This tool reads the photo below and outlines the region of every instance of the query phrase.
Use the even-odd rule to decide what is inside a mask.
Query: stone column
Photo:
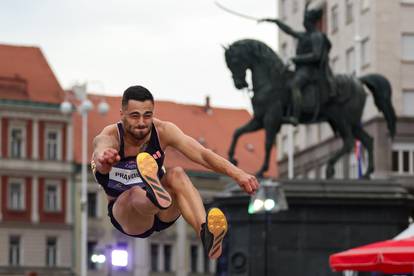
[[[65,126],[67,127],[66,136],[66,150],[67,148],[66,155],[66,161],[72,161],[73,159],[73,125],[70,123],[69,123]]]
[[[32,127],[32,158],[33,160],[37,160],[39,157],[39,124],[38,120],[33,120]]]
[[[135,239],[134,242],[134,252],[133,259],[134,259],[133,263],[135,264],[133,268],[133,275],[136,276],[149,276],[150,266],[149,240],[147,239]]]
[[[72,191],[74,186],[73,183],[72,179],[69,175],[65,180],[66,180],[66,208],[65,221],[67,224],[71,224],[73,222],[73,218],[72,215],[74,210],[72,210]]]
[[[38,182],[38,176],[33,176],[32,181],[32,201],[31,221],[34,223],[38,223],[39,221],[39,212],[38,208],[39,204]]]
[[[186,247],[187,249],[186,236],[186,223],[182,217],[180,217],[180,219],[176,222],[177,226],[177,242],[176,253],[177,259],[176,266],[177,264],[176,271],[176,275],[179,276],[186,276],[188,271],[186,259],[187,255],[186,252],[187,252]]]

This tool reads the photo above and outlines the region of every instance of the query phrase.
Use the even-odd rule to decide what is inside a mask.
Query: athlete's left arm
[[[163,137],[166,137],[167,146],[171,146],[182,153],[191,160],[199,164],[216,172],[225,174],[234,179],[239,185],[243,189],[250,194],[254,193],[258,189],[259,185],[258,181],[254,176],[249,174],[238,168],[222,157],[210,150],[204,147],[194,139],[184,133],[175,125],[169,122],[165,122],[164,129],[164,133]]]
[[[311,34],[312,52],[305,54],[296,56],[292,58],[292,61],[296,64],[301,64],[316,63],[320,61],[322,57],[323,49],[324,38],[322,33],[318,32],[316,32]]]

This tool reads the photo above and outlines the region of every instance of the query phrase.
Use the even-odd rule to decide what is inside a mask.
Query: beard
[[[150,134],[151,128],[150,126],[139,126],[135,127],[131,125],[126,126],[126,130],[134,139],[138,140],[142,140]]]

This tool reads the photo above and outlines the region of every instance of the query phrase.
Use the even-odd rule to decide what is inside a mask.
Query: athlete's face
[[[126,132],[136,139],[140,140],[146,137],[150,132],[152,126],[153,118],[154,104],[149,100],[143,101],[129,100],[127,106],[121,109],[121,116]]]

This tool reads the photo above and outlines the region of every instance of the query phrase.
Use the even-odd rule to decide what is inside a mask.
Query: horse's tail
[[[396,116],[395,111],[392,104],[392,90],[390,82],[383,76],[379,74],[367,74],[367,75],[360,77],[361,82],[365,84],[369,89],[373,95],[375,104],[377,107],[384,115],[391,138],[395,137],[396,129]]]

